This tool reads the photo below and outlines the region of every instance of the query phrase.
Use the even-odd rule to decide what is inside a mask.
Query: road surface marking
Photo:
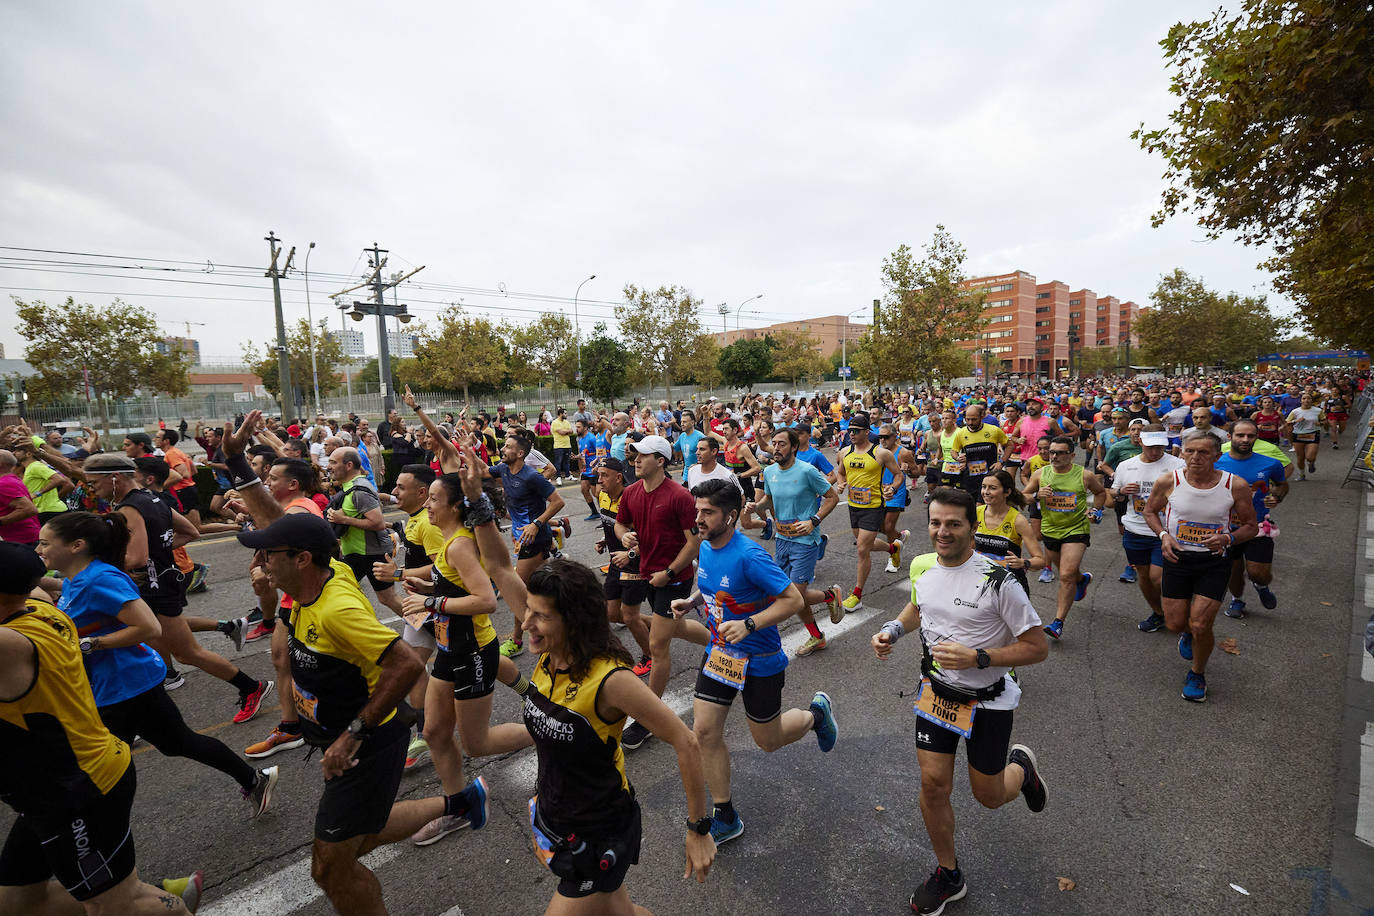
[[[1374,723],[1366,722],[1366,733],[1361,738],[1361,771],[1355,834],[1359,840],[1374,847]]]

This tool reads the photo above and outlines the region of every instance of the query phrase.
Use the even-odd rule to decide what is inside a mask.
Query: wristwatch
[[[754,633],[756,629],[756,624],[753,616],[748,616],[743,619],[746,630],[750,633]]]
[[[675,580],[678,575],[676,571],[670,566],[664,570],[670,581]]]
[[[627,552],[629,559],[637,559],[639,556],[638,550],[634,548],[630,548]]]
[[[703,836],[709,834],[713,818],[709,815],[695,821],[688,816],[685,820],[686,825],[689,830]]]
[[[346,729],[346,733],[357,740],[363,740],[371,736],[372,729],[367,726],[360,717],[355,717],[348,725]]]
[[[991,661],[990,657],[986,651],[982,649],[978,649],[976,652],[977,666],[980,669],[985,669],[991,665]]]
[[[812,515],[809,520],[812,524],[813,530],[819,528],[821,521],[818,515]]]
[[[94,639],[90,637],[84,637],[80,639],[79,644],[80,651],[84,654],[90,654],[94,649]]]

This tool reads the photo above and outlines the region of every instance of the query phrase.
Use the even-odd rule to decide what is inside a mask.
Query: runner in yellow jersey
[[[1024,512],[1026,506],[1025,497],[1016,487],[1011,474],[1004,468],[985,476],[981,484],[983,504],[977,507],[977,525],[975,531],[975,550],[997,563],[1011,570],[1017,579],[1029,589],[1025,570],[1043,568],[1046,562],[1041,544]],[[1029,557],[1023,557],[1023,547],[1030,553]]]
[[[877,534],[883,529],[886,501],[903,482],[902,471],[892,451],[872,443],[869,436],[870,417],[865,413],[856,413],[849,429],[853,445],[840,451],[837,457],[838,482],[835,489],[842,494],[847,489],[851,528],[856,539],[858,552],[856,582],[853,592],[841,603],[846,613],[862,608],[862,593],[871,569],[871,551],[877,550],[890,554],[900,550],[900,540],[889,543]],[[894,483],[885,488],[881,484],[884,468],[890,472]]]

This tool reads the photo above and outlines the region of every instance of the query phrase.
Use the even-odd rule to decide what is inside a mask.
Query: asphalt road
[[[1195,706],[1179,698],[1185,667],[1169,634],[1137,632],[1144,605],[1135,587],[1117,582],[1124,557],[1110,518],[1097,528],[1084,566],[1098,576],[1045,663],[1021,671],[1025,693],[1013,737],[1035,749],[1051,793],[1045,813],[1032,815],[1019,800],[995,812],[973,801],[960,762],[954,797],[960,857],[970,891],[951,913],[1325,913],[1327,896],[1357,495],[1338,490],[1329,451],[1319,477],[1299,484],[1279,512],[1277,611],[1264,612],[1251,592],[1249,620],[1217,619],[1218,638],[1235,637],[1239,655],[1216,652],[1210,665],[1208,702]],[[873,658],[868,637],[906,601],[905,577],[876,567],[865,595],[866,607],[829,631],[830,649],[790,664],[784,701],[802,707],[820,687],[833,696],[840,725],[838,747],[822,756],[811,737],[771,755],[754,748],[739,708],[726,726],[734,770],[734,803],[747,824],[744,836],[721,849],[706,886],[681,880],[683,793],[671,749],[654,740],[629,756],[629,772],[644,809],[644,853],[627,881],[633,900],[660,914],[907,913],[907,897],[935,866],[918,810],[910,691],[918,679],[918,646],[904,642],[887,664]],[[306,871],[314,808],[322,787],[318,754],[307,763],[303,749],[272,757],[283,772],[272,811],[252,821],[232,782],[211,770],[140,747],[134,829],[141,872],[155,878],[204,869],[207,885],[203,914],[329,913]],[[481,833],[460,832],[427,849],[399,843],[373,855],[393,915],[542,913],[556,882],[531,857],[526,804],[535,787],[532,751],[470,763],[491,785],[492,819]],[[252,723],[232,726],[233,688],[196,671],[187,671],[187,685],[173,694],[189,723],[241,750],[274,724],[275,701]],[[211,565],[209,592],[192,598],[191,614],[236,616],[252,603],[245,552],[230,539],[192,545],[193,556]],[[852,586],[854,551],[839,513],[824,525],[832,540],[817,581]],[[688,716],[698,650],[678,644],[668,696]],[[566,553],[590,563],[597,525],[578,521]],[[272,676],[264,640],[234,657],[252,676]],[[405,778],[403,796],[435,794],[438,779],[425,767]],[[519,710],[513,693],[497,687],[494,721],[514,721]],[[1032,600],[1044,619],[1052,617],[1054,585],[1032,584]],[[918,505],[902,518],[923,551],[925,512]],[[790,648],[806,636],[795,619],[783,631]],[[233,656],[225,638],[209,633],[205,642]],[[582,504],[567,487],[570,511]]]

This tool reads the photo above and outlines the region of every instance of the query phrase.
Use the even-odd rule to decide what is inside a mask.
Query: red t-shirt
[[[667,478],[651,492],[647,493],[641,480],[625,489],[620,500],[617,521],[633,529],[638,536],[641,574],[647,577],[659,571],[667,570],[687,542],[683,532],[694,528],[696,511],[694,499],[686,488],[672,478]],[[675,583],[691,582],[693,568],[689,563],[686,569],[679,570]]]

